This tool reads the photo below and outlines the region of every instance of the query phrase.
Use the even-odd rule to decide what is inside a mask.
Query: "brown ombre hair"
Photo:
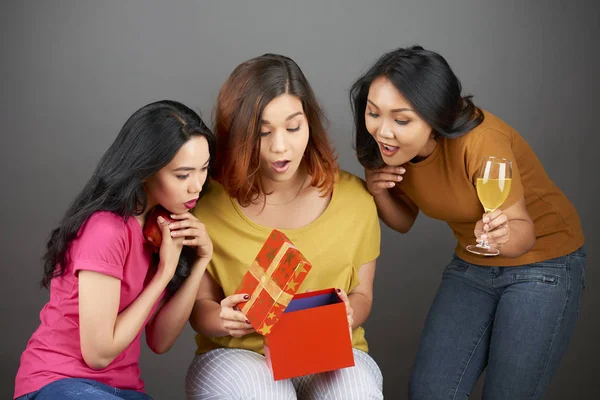
[[[301,102],[309,125],[309,139],[304,155],[304,161],[308,172],[312,177],[311,185],[320,188],[323,196],[331,194],[338,169],[336,158],[324,126],[325,118],[321,109],[307,80],[297,64],[290,58],[274,54],[265,54],[242,63],[235,68],[220,90],[215,111],[215,125],[214,130],[217,140],[213,177],[222,184],[228,194],[244,206],[255,200],[264,192],[259,171],[260,155],[260,126],[261,116],[265,108],[272,100],[281,95],[287,94],[297,97]]]

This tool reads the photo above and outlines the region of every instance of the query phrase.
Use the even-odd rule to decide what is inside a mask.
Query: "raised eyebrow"
[[[398,112],[409,111],[413,112],[415,111],[409,108],[398,108],[396,109],[392,109],[391,112],[393,113]],[[368,104],[369,103],[376,108],[379,109],[379,107],[374,103],[371,100],[367,99]]]
[[[193,167],[183,166],[181,167],[176,168],[172,171],[193,171],[194,169]]]
[[[368,104],[369,103],[373,106],[378,109],[379,107],[369,99],[367,99]]]
[[[300,115],[304,114],[300,111],[297,112],[292,114],[290,114],[286,119],[286,121],[288,121],[295,117],[299,115]]]
[[[392,113],[399,112],[408,111],[415,112],[412,109],[408,108],[397,108],[399,109],[395,109],[391,110]]]
[[[304,113],[301,111],[299,111],[289,115],[285,120],[288,121],[295,117],[299,115],[301,115]],[[267,120],[261,119],[260,122],[263,125],[267,125],[271,123]]]
[[[195,168],[186,166],[183,166],[181,167],[176,168],[172,171],[191,171],[195,170]],[[208,165],[210,161],[210,157],[203,165],[203,167]]]

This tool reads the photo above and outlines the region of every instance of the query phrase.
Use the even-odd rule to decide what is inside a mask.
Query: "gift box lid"
[[[250,300],[238,304],[238,309],[244,313],[256,331],[263,335],[267,335],[275,325],[312,267],[310,263],[285,235],[277,230],[273,230],[263,245],[234,294],[246,293],[250,295]]]

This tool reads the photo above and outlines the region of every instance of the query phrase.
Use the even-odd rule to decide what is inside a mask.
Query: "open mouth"
[[[290,160],[280,160],[273,162],[271,165],[274,170],[280,173],[287,171],[291,162]]]
[[[198,199],[194,199],[184,203],[184,204],[186,208],[190,209],[194,208],[196,204]]]
[[[390,146],[390,145],[379,142],[382,154],[386,156],[391,156],[395,154],[400,148],[401,147],[395,146]]]

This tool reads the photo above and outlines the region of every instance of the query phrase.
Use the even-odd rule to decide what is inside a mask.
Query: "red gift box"
[[[333,288],[295,295],[271,333],[265,336],[265,354],[269,367],[273,374],[274,380],[278,380],[318,373],[354,366],[354,358],[345,305]]]
[[[310,270],[311,265],[301,253],[283,233],[273,229],[245,276],[234,294],[245,293],[250,295],[250,300],[238,304],[238,309],[243,312],[257,332],[264,335],[268,334],[277,322]]]

